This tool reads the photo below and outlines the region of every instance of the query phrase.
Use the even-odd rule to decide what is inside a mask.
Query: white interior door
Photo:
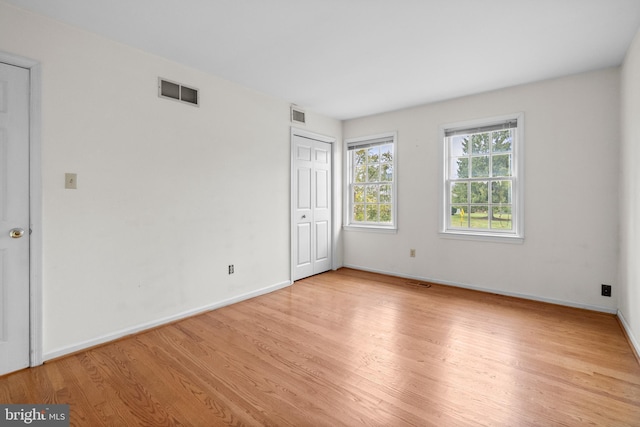
[[[29,366],[29,70],[0,63],[0,375]]]
[[[293,133],[292,138],[293,163],[292,172],[292,221],[293,225],[292,229],[293,281],[329,270],[332,266],[332,209],[331,205],[332,147],[331,143]]]

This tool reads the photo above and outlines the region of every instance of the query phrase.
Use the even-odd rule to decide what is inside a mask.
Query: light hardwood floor
[[[640,426],[640,368],[615,316],[437,285],[426,287],[409,280],[345,269],[298,281],[291,287],[60,359],[0,378],[0,403],[70,403],[72,425],[91,426],[111,425],[186,426],[242,425],[299,426],[584,426]]]

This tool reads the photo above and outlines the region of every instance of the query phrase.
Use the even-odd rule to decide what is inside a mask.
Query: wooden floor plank
[[[70,403],[72,425],[85,426],[117,425],[190,426],[240,425],[255,426],[557,426],[640,426],[640,367],[615,316],[348,269],[343,269],[304,279],[287,288],[63,358],[0,378],[0,403]]]

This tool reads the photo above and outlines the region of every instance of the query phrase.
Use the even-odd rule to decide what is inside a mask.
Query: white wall
[[[344,265],[439,282],[478,288],[613,312],[617,309],[617,281],[619,126],[619,69],[608,69],[601,71],[507,89],[370,117],[346,121],[343,126],[343,138],[352,138],[388,131],[398,131],[399,228],[397,234],[346,231],[344,235]],[[446,239],[438,236],[439,150],[438,127],[443,124],[502,115],[524,111],[525,133],[525,241],[522,245]],[[614,296],[610,298],[600,296],[601,283],[614,284]],[[417,249],[416,258],[409,258],[409,248]]]
[[[620,313],[631,339],[640,354],[640,223],[640,174],[638,170],[640,162],[640,34],[638,32],[628,52],[622,68],[621,86],[622,98],[622,127],[620,214]]]
[[[289,103],[238,86],[218,78],[0,3],[0,51],[34,59],[42,65],[42,128],[44,355],[47,359],[202,307],[211,306],[290,282],[290,136]],[[200,88],[201,108],[157,98],[158,76]],[[308,112],[307,130],[341,139],[341,122]],[[78,190],[64,190],[64,172],[78,173]],[[227,275],[227,264],[235,264],[235,275]]]

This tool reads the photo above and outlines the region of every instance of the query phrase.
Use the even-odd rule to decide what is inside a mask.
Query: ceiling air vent
[[[185,86],[165,79],[159,78],[158,88],[160,97],[180,101],[192,105],[198,106],[199,104],[198,89]]]
[[[298,107],[291,106],[291,120],[293,123],[304,124],[306,123],[306,116],[304,111]]]

